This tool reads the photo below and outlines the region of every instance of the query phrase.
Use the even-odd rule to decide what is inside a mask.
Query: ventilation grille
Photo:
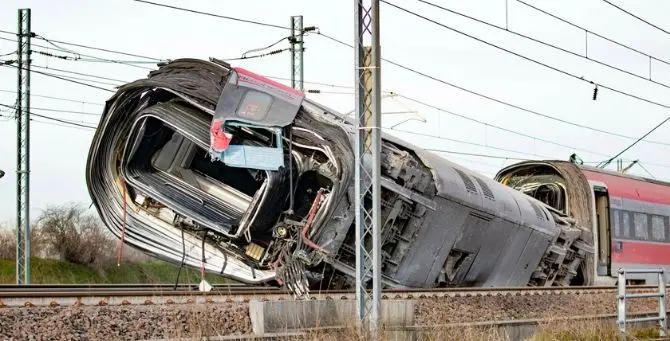
[[[477,182],[482,189],[484,196],[492,200],[495,199],[493,193],[488,185],[481,179],[477,177],[473,177]]]
[[[543,220],[547,219],[546,218],[544,215],[542,210],[535,202],[528,200],[528,201],[531,205],[535,211],[536,215],[537,215],[538,219]]]
[[[477,193],[476,187],[474,183],[467,174],[466,174],[460,170],[455,168],[453,168],[459,175],[462,179],[467,190],[472,192]]]

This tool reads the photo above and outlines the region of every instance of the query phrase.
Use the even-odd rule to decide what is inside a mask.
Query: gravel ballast
[[[119,340],[176,339],[187,337],[214,336],[248,334],[252,332],[247,303],[239,302],[224,303],[108,306],[33,307],[19,308],[0,308],[0,340]],[[417,299],[415,314],[415,325],[440,325],[462,322],[565,317],[572,316],[616,313],[616,295],[611,292],[610,293],[561,295],[554,294],[526,296],[521,295],[424,298]],[[627,311],[631,313],[658,310],[657,299],[637,299],[629,301]]]

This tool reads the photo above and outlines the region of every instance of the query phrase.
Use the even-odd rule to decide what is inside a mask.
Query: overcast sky
[[[670,103],[667,87],[642,79],[428,6],[413,0],[388,0],[461,31],[600,84],[661,104],[652,104],[600,88],[596,102],[592,100],[594,86],[497,49],[386,5],[381,4],[381,41],[383,57],[451,83],[572,123],[637,138],[665,119]],[[503,166],[517,161],[503,158],[567,159],[574,151],[586,162],[596,163],[614,155],[630,144],[631,140],[565,124],[490,101],[386,63],[382,63],[382,89],[431,104],[427,106],[401,98],[386,98],[382,103],[383,112],[415,111],[427,121],[410,120],[395,128],[437,137],[428,137],[402,132],[393,133],[427,148],[502,157],[498,158],[441,153],[443,156],[490,177]],[[5,0],[0,1],[0,30],[16,32],[18,8],[32,8],[32,31],[45,38],[161,58],[235,58],[248,50],[269,45],[287,35],[289,31],[183,12],[128,0],[68,1],[27,1]],[[31,126],[31,217],[35,217],[48,205],[71,201],[90,204],[84,176],[86,158],[94,130],[60,125],[35,116]],[[163,0],[163,3],[288,27],[291,15],[303,15],[305,26],[316,26],[324,33],[353,44],[353,1],[319,1],[203,0],[195,2]],[[531,4],[661,60],[670,61],[670,35],[649,26],[599,0],[525,0]],[[584,55],[586,47],[585,32],[510,0],[506,17],[506,0],[475,1],[433,0],[443,6]],[[94,126],[104,103],[112,93],[36,74],[32,75],[33,113]],[[354,84],[354,51],[314,33],[305,38],[305,81],[350,86]],[[15,220],[16,123],[12,118],[0,117],[0,168],[8,172],[0,181],[0,221]],[[34,70],[66,76],[84,77],[53,70],[55,68],[126,81],[145,77],[148,70],[120,64],[83,61],[67,61],[33,54]],[[591,35],[588,39],[588,56],[649,79],[649,56],[637,54]],[[638,160],[656,178],[670,180],[670,146],[641,142],[621,156],[626,160]],[[613,0],[619,5],[659,26],[667,25],[670,2],[659,0]],[[265,75],[290,78],[290,54],[286,52],[274,56],[232,63]],[[356,106],[350,89],[307,84],[305,88],[346,93],[309,95],[312,99],[346,113]],[[16,68],[0,67],[0,104],[15,104]],[[142,60],[138,58],[58,44],[82,54],[113,60]],[[670,65],[653,60],[651,80],[670,85]],[[650,134],[648,140],[670,144],[670,123]],[[414,116],[410,113],[383,116],[383,125],[389,127]],[[42,40],[34,39],[35,50],[68,56]],[[0,38],[0,56],[16,50],[16,43]],[[473,122],[437,110],[436,106],[487,124]],[[642,167],[636,166],[629,172],[649,176]],[[0,108],[0,115],[13,115],[12,109]],[[503,131],[492,126],[513,130],[534,138]],[[66,97],[70,102],[36,96]],[[53,112],[42,109],[70,110],[80,113]],[[15,35],[0,33],[1,38],[15,40]],[[113,85],[87,82],[110,89]],[[11,53],[0,60],[14,59]],[[285,41],[275,47],[288,47]],[[94,79],[115,84],[120,82]]]

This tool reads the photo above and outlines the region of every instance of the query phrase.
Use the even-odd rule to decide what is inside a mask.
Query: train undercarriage
[[[282,285],[300,296],[317,287],[347,289],[355,285],[354,125],[348,118],[251,73],[246,73],[256,86],[244,89],[238,82],[245,74],[223,62],[182,59],[160,65],[148,77],[122,86],[107,103],[91,147],[87,167],[87,181],[91,197],[106,227],[127,243],[161,259],[223,275],[243,283]],[[382,270],[385,287],[484,286],[536,286],[589,284],[580,267],[593,252],[586,228],[564,213],[536,199],[466,169],[390,135],[382,135]],[[274,108],[291,116],[283,124],[237,120],[218,121],[222,100],[236,108],[247,100],[255,111],[268,103],[265,120],[273,120]],[[282,92],[299,103],[294,111],[275,94]],[[248,91],[240,95],[223,96],[229,91]],[[214,147],[222,137],[226,145]]]

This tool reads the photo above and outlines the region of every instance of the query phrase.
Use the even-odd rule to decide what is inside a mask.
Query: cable
[[[245,57],[248,53],[261,51],[264,50],[271,48],[276,45],[283,41],[288,39],[291,36],[287,36],[283,37],[277,41],[267,46],[260,48],[255,48],[247,51],[242,54],[242,57]]]
[[[75,122],[58,118],[53,117],[39,114],[31,112],[29,112],[30,115],[62,123],[68,124],[85,128],[96,129],[98,128],[91,126],[85,124],[90,122]],[[0,106],[1,106],[14,109],[17,109],[12,106],[11,106],[4,104],[0,104]]]
[[[663,32],[670,35],[670,32],[646,20],[640,17],[621,7],[607,0],[601,0],[604,2],[633,17],[646,24]]]
[[[480,157],[508,160],[523,161],[529,160],[527,159],[512,157],[485,154],[471,153],[454,151],[441,149],[425,148],[425,150],[452,154],[459,155],[475,156]]]
[[[50,99],[63,101],[76,103],[81,104],[94,105],[99,106],[103,106],[103,104],[84,101],[66,98],[60,97],[56,97],[44,95],[36,94],[31,91],[31,97],[37,97]],[[0,89],[0,92],[16,94],[16,90],[12,90]]]
[[[569,121],[545,114],[535,110],[526,108],[485,94],[477,91],[466,88],[417,70],[391,60],[386,59],[382,57],[382,60],[397,67],[437,82],[460,90],[488,100],[522,111],[527,113],[545,118],[554,121],[584,129],[608,135],[631,140],[635,140],[637,138],[596,128]],[[353,45],[349,44],[327,34],[319,32],[316,33],[341,45],[353,48]],[[670,143],[649,140],[645,140],[644,142],[659,145],[670,146]]]
[[[609,68],[641,79],[648,82],[670,89],[670,85],[651,79],[651,74],[649,77],[645,77],[610,64],[594,59],[588,57],[588,49],[584,56],[576,52],[548,43],[541,40],[512,30],[507,27],[502,27],[497,25],[447,8],[441,6],[425,0],[416,0],[428,5],[442,10],[477,22],[509,33],[543,45],[595,63]]]
[[[652,179],[656,179],[656,177],[650,172],[639,162],[636,164],[643,169]]]
[[[102,114],[89,112],[81,111],[65,110],[35,107],[31,107],[31,110],[38,110],[50,112],[67,113],[68,113],[93,116],[102,116],[100,115]]]
[[[144,0],[133,0],[135,1],[149,4],[161,7],[164,7],[188,12],[198,14],[219,18],[224,19],[253,24],[263,26],[282,29],[291,29],[290,27],[271,24],[256,21],[245,19],[226,16],[205,12],[195,10],[191,9],[163,4],[153,2]]]
[[[498,150],[507,152],[511,152],[521,154],[537,157],[545,159],[549,159],[550,157],[545,156],[537,154],[508,149],[492,146],[487,145],[474,142],[445,137],[426,133],[416,132],[407,130],[399,129],[383,129],[389,131],[395,131],[425,137],[429,137],[441,140],[459,143],[481,147],[485,148]]]
[[[625,96],[632,98],[651,104],[668,109],[670,109],[670,105],[663,104],[652,100],[617,89],[609,86],[594,82],[585,78],[529,57],[500,46],[454,28],[402,7],[391,3],[385,0],[379,0],[382,2],[398,9],[412,15],[427,21],[451,31],[460,34],[469,38],[480,42],[484,44],[500,50],[516,56],[520,58],[544,67],[564,75],[584,82],[589,83]]]
[[[670,120],[670,116],[669,116],[664,119],[664,120],[649,131],[637,140],[631,144],[623,150],[614,156],[607,160],[602,163],[603,164],[598,165],[598,168],[603,168],[609,164],[616,158],[631,148],[646,137],[664,124],[669,120]]]
[[[129,81],[120,80],[118,79],[99,76],[91,74],[83,73],[78,72],[69,70],[65,70],[57,68],[46,66],[34,65],[33,63],[32,67],[36,67],[38,68],[50,70],[78,75],[94,78],[105,80],[113,81],[121,83],[129,83]]]
[[[584,31],[592,35],[612,43],[629,50],[648,57],[651,59],[661,62],[667,65],[670,65],[670,61],[660,58],[645,52],[639,50],[630,46],[617,41],[611,38],[599,34],[556,15],[521,0],[515,0],[524,5],[544,14],[569,25]]]
[[[482,121],[442,108],[436,106],[401,94],[396,94],[397,96],[422,105],[426,106],[444,113],[477,123],[486,126],[501,130],[510,133],[528,138],[540,141],[572,150],[578,150],[590,153],[596,155],[606,156],[606,154],[599,152],[581,149],[573,146],[566,145],[556,142],[531,135],[521,132],[499,126]]]
[[[283,48],[285,49],[280,49],[271,51],[263,54],[250,56],[244,56],[236,58],[233,58],[221,59],[225,61],[230,61],[243,60],[264,57],[281,53],[286,51],[290,49],[288,48]]]
[[[14,54],[17,52],[16,50],[8,53],[2,54],[0,54],[0,57],[2,57]]]
[[[112,90],[108,89],[89,84],[70,79],[61,77],[61,76],[56,75],[36,70],[29,70],[32,72],[44,75],[50,77],[56,78],[61,80],[70,82],[81,85],[97,89],[102,90],[109,92],[115,92]],[[18,69],[18,66],[10,65],[7,66],[12,67]],[[5,66],[1,64],[0,64],[0,66]]]

